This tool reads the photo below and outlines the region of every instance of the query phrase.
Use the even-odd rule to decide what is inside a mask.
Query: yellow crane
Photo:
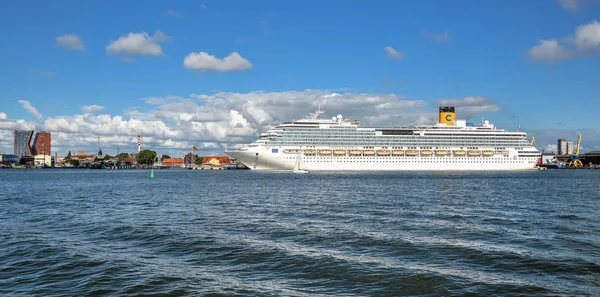
[[[568,165],[568,167],[577,168],[581,168],[584,166],[579,158],[580,149],[581,139],[581,134],[582,133],[578,134],[577,144],[575,150],[575,152],[570,157],[570,161]]]

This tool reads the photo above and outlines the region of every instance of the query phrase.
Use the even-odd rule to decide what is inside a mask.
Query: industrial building
[[[14,130],[14,155],[21,157],[25,155],[29,155],[30,156],[35,154],[32,151],[31,145],[31,141],[34,131],[26,131]]]

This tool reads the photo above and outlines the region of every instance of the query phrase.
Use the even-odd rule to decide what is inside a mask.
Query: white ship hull
[[[442,157],[436,156],[322,156],[309,156],[304,155],[303,160],[303,169],[311,172],[318,171],[505,171],[530,170],[536,167],[537,157],[519,158],[510,155],[506,157],[502,155],[492,156],[463,156],[459,157],[449,156]],[[256,148],[250,151],[231,151],[226,153],[236,159],[252,170],[293,170],[297,158],[296,154],[272,153],[270,149]]]

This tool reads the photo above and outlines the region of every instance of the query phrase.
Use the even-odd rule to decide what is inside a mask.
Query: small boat
[[[381,149],[377,151],[377,154],[380,155],[388,155],[390,154],[390,150],[386,149]]]
[[[362,154],[362,151],[360,150],[353,149],[355,150],[350,150],[350,154],[353,155],[358,155]]]
[[[415,156],[419,154],[419,151],[417,150],[407,150],[406,153],[406,155],[411,156]]]
[[[466,152],[463,150],[457,150],[453,151],[453,154],[457,156],[462,156],[466,155]]]
[[[332,152],[336,155],[344,155],[346,154],[346,150],[337,149]]]
[[[494,155],[494,151],[490,150],[485,150],[484,152],[483,150],[483,155],[486,156],[490,156]]]
[[[446,150],[436,150],[435,153],[437,155],[447,155],[448,153],[448,151]]]
[[[364,150],[364,154],[367,155],[373,155],[375,154],[375,150]]]
[[[315,151],[311,149],[306,149],[305,151],[304,149],[304,154],[307,155],[311,155],[315,153]]]
[[[420,151],[421,155],[425,155],[427,156],[432,155],[433,151],[432,153],[432,150],[422,150]]]
[[[301,155],[298,155],[296,161],[296,162],[294,166],[293,172],[298,174],[307,173],[309,172],[303,168],[302,158]]]
[[[481,155],[481,151],[479,150],[469,150],[468,153],[469,156],[477,156]]]
[[[320,149],[319,152],[320,155],[331,155],[332,151],[329,149]]]
[[[404,155],[404,150],[393,150],[392,153],[394,155]]]

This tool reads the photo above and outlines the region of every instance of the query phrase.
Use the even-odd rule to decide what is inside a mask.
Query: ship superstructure
[[[525,132],[512,132],[497,128],[486,120],[478,125],[467,125],[466,120],[455,120],[455,107],[439,107],[439,122],[435,124],[402,127],[370,128],[361,128],[359,122],[343,118],[341,114],[328,120],[319,118],[324,112],[319,110],[302,119],[284,123],[261,134],[260,138],[238,150],[225,152],[253,170],[292,170],[301,154],[303,169],[310,171],[383,171],[438,170],[518,170],[533,169],[541,153],[530,143]]]

